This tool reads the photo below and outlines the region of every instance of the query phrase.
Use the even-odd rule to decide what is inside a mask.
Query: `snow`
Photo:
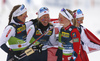
[[[84,22],[82,25],[87,28],[91,31],[100,39],[99,36],[100,38],[100,26],[99,28],[100,24],[99,25],[100,21],[100,19],[99,21],[100,15],[99,16],[100,12],[100,1],[98,0],[94,0],[95,1],[95,5],[94,2],[92,5],[91,2],[92,0],[70,0],[70,3],[69,0],[63,0],[65,1],[68,3],[68,1],[70,5],[69,5],[63,4],[66,2],[61,2],[61,0],[51,0],[48,2],[45,0],[30,0],[32,1],[29,6],[26,2],[26,0],[8,0],[8,4],[7,2],[3,7],[2,9],[2,7],[1,0],[0,1],[0,37],[2,34],[3,30],[6,26],[8,23],[8,17],[11,10],[14,5],[21,4],[25,4],[25,5],[27,8],[28,12],[28,16],[27,21],[33,18],[33,19],[37,17],[36,12],[37,12],[39,8],[44,6],[49,8],[50,12],[50,17],[53,18],[58,18],[59,11],[64,7],[64,8],[68,8],[72,10],[78,9],[78,8],[82,9],[83,12],[85,17]],[[100,61],[100,51],[95,51],[97,52],[89,53],[88,56],[90,61]],[[7,55],[5,52],[0,49],[0,61],[6,61]],[[60,3],[55,2],[57,1]],[[53,5],[50,5],[51,4]]]

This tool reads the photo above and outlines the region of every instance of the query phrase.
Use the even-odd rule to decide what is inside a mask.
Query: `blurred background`
[[[28,20],[37,18],[36,12],[40,9],[38,8],[44,7],[48,7],[50,12],[50,18],[58,18],[58,15],[60,11],[62,8],[66,8],[71,10],[80,9],[83,11],[85,17],[83,22],[84,22],[82,25],[87,28],[92,32],[100,39],[100,26],[99,28],[100,24],[100,19],[99,21],[100,17],[100,0],[0,0],[0,37],[5,27],[6,27],[8,23],[8,19],[11,9],[12,11],[13,6],[20,4],[24,4],[26,7],[28,12],[26,13],[28,13],[28,17],[26,21],[30,21]],[[90,53],[88,54],[89,58],[90,61],[100,61],[100,51],[95,51],[97,52]],[[0,61],[6,61],[7,54],[0,49]]]

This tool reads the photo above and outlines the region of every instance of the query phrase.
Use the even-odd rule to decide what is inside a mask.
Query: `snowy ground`
[[[53,18],[58,18],[58,14],[62,7],[63,9],[63,7],[68,8],[64,6],[56,7],[58,6],[52,6],[44,4],[42,3],[47,0],[32,0],[34,3],[31,4],[31,8],[26,4],[25,3],[25,1],[23,0],[13,0],[15,1],[10,0],[8,1],[12,4],[11,5],[8,3],[5,5],[3,11],[1,11],[2,9],[0,6],[0,37],[1,35],[3,31],[3,30],[8,23],[8,16],[11,9],[14,5],[19,4],[24,4],[27,6],[28,10],[27,8],[28,12],[28,16],[27,21],[32,18],[36,18],[37,17],[35,13],[37,12],[40,7],[45,6],[49,8],[50,12],[50,17]],[[78,8],[82,9],[83,12],[85,16],[84,22],[83,26],[84,26],[94,33],[100,40],[100,26],[99,28],[100,24],[100,19],[99,21],[100,15],[100,6],[97,6],[93,8],[94,7],[89,6],[89,4],[87,4],[87,6],[82,5],[75,7],[77,6],[71,5],[70,9],[73,10]],[[88,54],[89,58],[90,61],[100,61],[100,57],[99,59],[100,55],[100,51],[95,52],[91,53]],[[7,54],[0,49],[0,61],[6,61]],[[51,0],[49,1],[53,1],[55,0]],[[12,3],[15,2],[17,3]],[[88,1],[90,0],[86,0]],[[20,1],[22,2],[19,2]]]

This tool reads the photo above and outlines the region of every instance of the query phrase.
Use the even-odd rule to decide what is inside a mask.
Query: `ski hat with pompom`
[[[46,7],[41,7],[37,13],[36,14],[38,15],[38,19],[39,18],[44,15],[47,14],[49,14],[49,9]]]
[[[79,8],[74,14],[74,18],[79,18],[84,17],[83,13]]]

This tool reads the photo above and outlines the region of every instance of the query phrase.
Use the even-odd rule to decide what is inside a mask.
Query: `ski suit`
[[[62,59],[62,61],[82,61],[80,55],[80,46],[81,48],[80,43],[80,34],[76,27],[71,25],[72,24],[69,25],[65,28],[62,27],[59,31],[60,31],[59,34],[59,50],[60,48],[63,52]]]
[[[88,53],[96,50],[100,50],[100,45],[96,43],[93,42],[93,40],[92,42],[90,38],[88,38],[86,32],[85,34],[85,29],[87,28],[85,28],[81,25],[78,27],[77,27],[81,35],[81,51],[80,55],[82,59],[82,61],[89,61],[87,54]],[[91,47],[91,51],[89,50]],[[92,40],[94,38],[93,36]],[[90,34],[90,36],[91,36],[91,35]],[[95,39],[95,41],[96,41],[96,40]]]
[[[51,60],[51,61],[57,61],[57,57],[56,54],[54,52],[56,52],[57,49],[55,47],[57,47],[57,44],[58,44],[56,40],[55,31],[54,29],[50,30],[49,32],[48,30],[53,27],[53,25],[49,23],[47,26],[43,26],[41,23],[41,22],[38,22],[30,26],[28,31],[28,35],[30,38],[27,39],[30,40],[29,43],[31,43],[36,40],[36,39],[39,38],[41,35],[48,31],[48,33],[44,35],[43,37],[40,38],[40,39],[35,42],[33,45],[38,45],[39,43],[42,43],[44,46],[42,47],[42,52],[41,53],[39,51],[35,51],[36,52],[31,55],[30,59],[33,61],[50,61]],[[50,56],[50,55],[48,55],[48,53],[52,53],[52,55],[51,56],[53,56],[53,58],[51,58],[51,59],[49,58],[50,60],[48,60],[48,56]],[[52,52],[52,50],[50,48],[52,48],[53,49],[54,48],[54,51]],[[51,60],[52,59],[54,58],[54,60]],[[37,19],[34,19],[38,21]],[[49,52],[48,52],[49,49]],[[54,47],[54,46],[56,46]],[[51,51],[51,52],[50,52]],[[54,53],[54,54],[53,54]]]
[[[15,17],[15,19],[14,17],[8,26],[6,26],[6,27],[3,32],[3,33],[0,38],[0,43],[1,49],[5,51],[7,54],[8,52],[7,61],[11,58],[12,58],[12,54],[10,53],[20,54],[20,51],[26,48],[27,45],[28,47],[27,38],[26,40],[27,35],[27,31],[28,27],[34,22],[30,21],[25,23],[23,23]],[[28,61],[27,57],[20,60],[21,61]],[[8,42],[9,47],[5,44]]]

